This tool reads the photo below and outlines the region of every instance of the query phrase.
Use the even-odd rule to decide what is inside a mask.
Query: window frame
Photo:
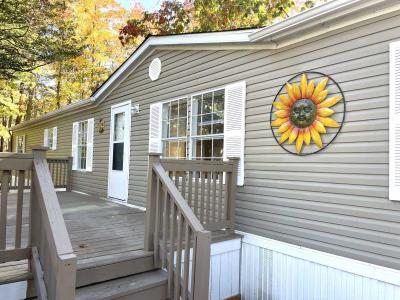
[[[18,135],[16,141],[16,153],[25,153],[26,139],[26,135]],[[22,149],[19,149],[20,142],[19,144],[20,137],[22,140]],[[22,151],[19,151],[20,150]]]
[[[87,162],[88,144],[87,140],[88,132],[88,120],[84,120],[82,121],[78,121],[77,141],[76,145],[77,149],[77,156],[76,160],[77,160],[76,170],[79,171],[87,171]],[[85,139],[84,137],[85,145],[81,144],[80,135],[80,125],[86,123],[85,130],[86,128],[86,132],[84,135]],[[83,169],[81,163],[82,162],[82,158],[80,155],[80,149],[81,147],[85,147],[85,166]]]
[[[191,95],[190,112],[190,132],[189,137],[190,141],[189,144],[189,152],[190,154],[188,159],[193,160],[208,160],[212,161],[217,160],[223,160],[223,153],[220,157],[216,157],[215,158],[213,154],[209,159],[204,159],[205,157],[203,155],[194,157],[193,154],[193,149],[196,140],[211,140],[218,139],[222,140],[222,149],[225,136],[225,126],[224,122],[225,114],[225,87],[218,87],[220,88],[215,88],[202,91]],[[224,129],[222,133],[218,133],[216,134],[212,133],[204,135],[192,135],[193,125],[193,104],[195,96],[201,96],[208,93],[213,93],[221,90],[223,91],[224,99],[223,119]],[[212,142],[212,155],[214,151],[214,147]],[[203,114],[196,114],[201,116],[205,114]],[[213,110],[210,114],[214,114]],[[203,153],[203,148],[201,148],[201,149]]]
[[[200,157],[193,157],[193,150],[194,144],[196,140],[209,140],[218,139],[222,140],[222,149],[224,150],[225,127],[223,133],[213,134],[213,133],[205,135],[192,135],[193,129],[193,105],[194,97],[205,94],[209,93],[213,93],[217,91],[223,91],[224,98],[223,121],[223,125],[225,122],[225,96],[226,98],[225,85],[197,92],[167,100],[158,102],[162,104],[161,113],[161,131],[162,129],[161,137],[161,141],[162,157],[168,159],[182,159],[175,157],[169,157],[165,156],[165,148],[164,143],[167,141],[185,141],[186,145],[185,149],[186,155],[184,159],[189,160],[199,160]],[[164,137],[164,105],[172,102],[181,100],[186,99],[187,104],[186,127],[186,133],[185,137]],[[215,157],[213,156],[206,160],[223,160],[223,154],[219,157]],[[200,159],[205,159],[202,155]],[[212,145],[212,152],[214,148]],[[212,115],[215,112],[211,112]],[[178,116],[178,120],[180,119]]]
[[[179,143],[179,142],[184,141],[186,145],[185,146],[185,158],[182,159],[188,159],[188,142],[189,110],[189,106],[190,96],[181,96],[183,97],[178,97],[170,100],[162,101],[160,102],[162,107],[161,108],[161,145],[162,155],[164,158],[173,159],[181,159],[183,158],[173,157],[166,157],[164,151],[164,143],[167,142],[175,141]],[[165,104],[169,104],[176,101],[178,101],[178,116],[177,121],[178,119],[177,137],[163,137],[164,131],[164,106]],[[182,117],[179,117],[179,102],[182,100],[186,100],[186,129],[185,136],[178,136],[179,132],[179,121]],[[170,120],[172,119],[167,119]]]

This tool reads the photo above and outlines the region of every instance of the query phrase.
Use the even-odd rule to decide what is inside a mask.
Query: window
[[[83,121],[85,122],[79,122],[78,127],[78,142],[77,146],[78,150],[77,155],[77,169],[83,170],[86,169],[87,148],[87,121]]]
[[[172,158],[183,159],[187,158],[187,138],[188,132],[187,128],[188,118],[187,120],[188,112],[187,98],[183,98],[178,100],[168,102],[163,104],[162,111],[162,148],[163,156],[168,158]]]
[[[92,171],[93,151],[94,120],[93,118],[87,120],[73,123],[72,142],[73,171],[74,170]]]
[[[198,95],[192,96],[192,119],[191,121],[192,127],[191,141],[192,149],[191,159],[218,160],[222,159],[223,155],[224,125],[224,102],[225,92],[223,89]]]
[[[209,91],[195,94],[172,101],[154,103],[150,105],[149,128],[149,152],[162,153],[163,158],[182,159],[219,160],[231,158],[239,158],[238,173],[238,185],[244,185],[244,153],[245,131],[245,115],[246,83],[242,81]]]
[[[16,151],[18,153],[24,153],[25,151],[25,135],[19,135],[21,136],[17,136]]]
[[[195,95],[191,97],[191,105],[188,105],[188,98],[184,98],[163,103],[162,108],[162,151],[163,157],[168,158],[182,159],[219,160],[223,158],[224,122],[224,89],[223,89]],[[188,120],[188,113],[190,107],[191,109],[191,120]],[[190,144],[188,148],[188,140]],[[187,125],[190,124],[190,129]]]
[[[44,141],[43,145],[46,147],[48,147],[52,150],[56,150],[57,146],[57,127],[52,127],[54,128],[48,128],[44,129]]]

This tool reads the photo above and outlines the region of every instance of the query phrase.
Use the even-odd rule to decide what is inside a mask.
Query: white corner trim
[[[320,251],[279,241],[240,231],[234,231],[238,234],[243,235],[242,242],[281,253],[287,255],[319,264],[331,267],[340,270],[391,284],[400,286],[400,270],[397,270],[372,264]]]

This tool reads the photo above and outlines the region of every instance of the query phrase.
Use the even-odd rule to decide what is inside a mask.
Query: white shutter
[[[22,152],[25,153],[26,151],[26,134],[22,135]]]
[[[92,171],[93,157],[93,149],[94,129],[94,120],[93,118],[86,120],[88,121],[87,132],[87,145],[86,164],[86,171]]]
[[[79,122],[75,122],[73,123],[72,136],[72,147],[71,154],[73,158],[73,164],[72,169],[75,170],[77,169],[78,163],[78,146],[77,148],[78,142],[78,138]]]
[[[225,91],[225,101],[224,124],[224,159],[228,159],[230,157],[238,157],[239,159],[238,173],[237,184],[241,186],[244,184],[244,153],[245,131],[245,109],[246,87],[245,81],[226,86]]]
[[[57,148],[57,127],[53,127],[53,139],[52,150],[56,150]]]
[[[149,131],[149,153],[161,153],[162,151],[161,146],[162,124],[162,103],[157,103],[155,104],[151,104],[150,107],[150,115],[149,120],[150,118]]]
[[[395,43],[390,44],[390,83],[389,126],[389,199],[392,200],[400,201],[400,41]]]
[[[44,135],[43,146],[48,147],[48,129],[46,129],[48,128],[44,129]]]

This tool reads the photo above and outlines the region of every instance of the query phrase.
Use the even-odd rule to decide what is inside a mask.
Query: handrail
[[[35,289],[28,288],[30,293],[35,291],[38,299],[61,299],[70,300],[74,299],[75,291],[76,263],[77,259],[74,253],[64,221],[62,213],[53,184],[48,164],[45,157],[47,148],[39,147],[33,149],[33,154],[0,153],[1,189],[0,205],[0,263],[27,259],[29,263],[29,268],[34,280],[29,281],[29,285],[34,284]],[[29,175],[30,203],[29,224],[28,228],[22,224],[23,206],[28,204],[24,197],[24,191],[27,187],[25,182]],[[15,210],[7,208],[9,192],[12,185],[12,176],[15,176],[14,180],[17,189]],[[15,241],[13,246],[6,238],[9,228],[6,221],[10,218],[15,218]],[[27,275],[23,278],[9,278],[9,282],[19,281],[31,278]],[[29,230],[27,242],[21,238],[24,234],[25,230]]]
[[[46,150],[42,148],[35,148],[33,154],[33,163],[31,197],[31,225],[30,244],[33,249],[37,249],[40,263],[35,266],[41,266],[43,270],[44,283],[46,285],[48,298],[53,299],[74,299],[75,293],[76,268],[77,260],[72,247],[61,210],[53,184],[45,156]]]
[[[167,298],[172,299],[191,299],[200,300],[208,298],[209,282],[211,232],[205,230],[203,226],[161,164],[158,157],[154,156],[149,159],[149,169],[148,204],[146,216],[145,250],[154,250],[154,260],[156,265],[167,270],[168,274],[168,290]]]

